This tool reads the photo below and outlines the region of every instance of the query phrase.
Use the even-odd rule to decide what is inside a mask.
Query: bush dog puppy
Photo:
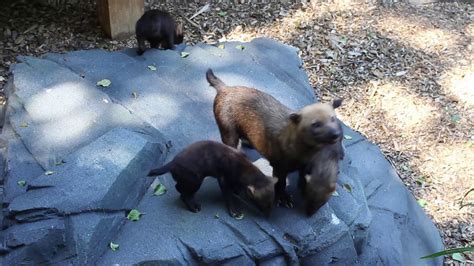
[[[339,172],[339,161],[342,155],[340,154],[343,152],[342,147],[338,142],[337,144],[327,145],[316,152],[307,166],[303,178],[300,176],[298,183],[299,188],[306,205],[306,212],[308,216],[312,216],[317,210],[327,202],[335,190]]]
[[[138,46],[137,54],[142,55],[146,49],[145,40],[149,42],[152,48],[160,48],[160,44],[162,49],[174,49],[174,44],[179,44],[183,42],[183,29],[182,24],[177,24],[173,18],[168,12],[159,10],[149,10],[143,14],[136,24],[136,35]]]
[[[151,170],[147,176],[162,175],[170,171],[176,183],[176,188],[180,195],[181,199],[190,211],[195,212],[200,212],[200,205],[194,201],[194,196],[200,187],[205,177],[212,176],[217,178],[229,212],[232,217],[238,217],[242,215],[236,204],[236,195],[245,192],[248,196],[264,214],[268,217],[274,202],[274,187],[278,179],[266,176],[254,165],[246,158],[245,154],[236,149],[215,141],[200,141],[192,144],[176,155],[173,160],[160,168]]]
[[[306,166],[316,151],[327,145],[341,143],[342,137],[342,128],[335,115],[334,109],[341,105],[342,100],[335,100],[332,105],[321,103],[312,104],[294,112],[270,95],[253,88],[238,86],[230,87],[214,75],[210,68],[206,74],[207,81],[218,91],[214,101],[214,113],[223,143],[233,147],[237,147],[239,139],[245,140],[263,156],[268,160],[273,168],[273,176],[279,178],[275,190],[277,200],[288,207],[292,207],[292,199],[286,192],[286,178],[289,173],[296,170],[300,171],[300,179]]]

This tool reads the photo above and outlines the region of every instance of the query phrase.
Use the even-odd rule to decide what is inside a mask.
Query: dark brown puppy
[[[279,179],[275,191],[277,199],[288,207],[292,206],[291,198],[286,192],[286,178],[289,173],[296,170],[300,171],[300,176],[315,152],[325,146],[336,143],[341,143],[342,135],[342,128],[336,117],[334,109],[340,106],[342,100],[337,100],[330,104],[318,103],[307,106],[295,112],[286,107],[272,96],[255,89],[241,86],[229,87],[212,73],[210,68],[206,74],[207,81],[218,91],[214,101],[214,112],[217,124],[221,134],[222,142],[233,147],[237,147],[239,139],[244,139],[263,156],[268,159],[273,169],[273,175]]]
[[[145,41],[149,41],[151,48],[159,48],[161,44],[162,49],[174,49],[174,44],[178,44],[183,42],[183,29],[181,24],[177,24],[173,18],[168,12],[159,10],[149,10],[143,14],[136,24],[136,36],[138,43],[138,47],[137,54],[142,55],[146,48]]]
[[[328,145],[317,151],[307,166],[303,177],[300,176],[299,181],[299,188],[305,201],[307,215],[311,216],[322,206],[327,202],[335,190],[339,172],[339,162],[343,152],[342,147],[338,142],[337,144]]]
[[[277,181],[276,178],[266,176],[239,151],[233,148],[218,142],[212,141],[200,141],[192,144],[176,155],[172,161],[160,168],[151,170],[147,176],[161,175],[165,173],[170,172],[177,183],[175,187],[181,194],[180,198],[191,212],[200,212],[200,205],[193,200],[194,196],[200,187],[205,177],[212,176],[217,178],[229,212],[231,216],[236,217],[241,216],[241,212],[236,203],[235,195],[245,192],[249,197],[266,216],[269,216],[272,207],[274,202],[274,186]]]

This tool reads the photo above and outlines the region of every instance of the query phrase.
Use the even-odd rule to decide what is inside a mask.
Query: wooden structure
[[[113,39],[127,38],[135,33],[135,23],[142,15],[144,11],[144,0],[97,0],[97,10],[99,21],[103,29],[108,36]]]

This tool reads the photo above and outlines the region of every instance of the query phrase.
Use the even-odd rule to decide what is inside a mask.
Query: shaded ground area
[[[472,40],[474,34],[473,7],[467,4],[455,3],[433,4],[415,8],[399,4],[390,10],[357,1],[318,1],[314,6],[286,5],[216,5],[213,10],[198,16],[191,23],[181,17],[188,33],[184,40],[188,43],[214,42],[220,38],[246,40],[259,36],[268,36],[298,47],[316,94],[324,100],[338,96],[347,100],[340,114],[345,122],[377,143],[399,172],[404,182],[418,199],[426,200],[425,208],[442,232],[447,247],[463,246],[474,242],[473,209],[460,208],[459,202],[464,193],[473,187],[474,135],[473,91],[474,75]],[[59,10],[37,6],[33,8],[29,1],[2,1],[0,12],[0,47],[1,51],[0,84],[5,85],[9,65],[15,62],[15,55],[30,55],[93,48],[118,49],[135,46],[134,37],[124,41],[112,41],[104,39],[98,27],[93,5],[85,4]],[[200,8],[192,4],[185,8],[178,6],[152,5],[166,8],[178,16],[182,14],[188,18]]]

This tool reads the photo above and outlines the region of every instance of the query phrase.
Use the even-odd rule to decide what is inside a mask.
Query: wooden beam
[[[135,23],[142,15],[144,11],[144,0],[97,0],[97,10],[99,21],[104,31],[109,38],[116,39],[127,38],[135,33]]]

